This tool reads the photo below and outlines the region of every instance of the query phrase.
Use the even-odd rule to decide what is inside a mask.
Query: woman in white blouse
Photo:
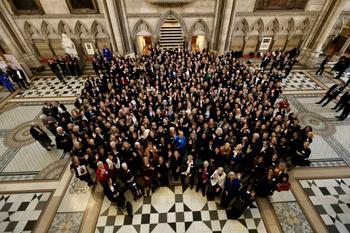
[[[223,167],[218,167],[214,172],[210,178],[211,186],[208,191],[208,198],[213,199],[214,199],[215,196],[221,193],[224,187],[224,183],[226,178],[226,174]]]

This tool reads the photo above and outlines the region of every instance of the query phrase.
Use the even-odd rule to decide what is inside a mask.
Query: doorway
[[[152,37],[150,36],[137,36],[137,45],[138,53],[144,55],[149,55],[152,48]]]
[[[191,48],[193,52],[200,51],[201,51],[206,48],[206,44],[207,44],[206,40],[206,36],[204,35],[194,35],[193,37],[192,35],[191,44]]]

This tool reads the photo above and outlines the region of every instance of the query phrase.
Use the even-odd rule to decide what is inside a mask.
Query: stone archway
[[[161,47],[165,48],[169,48],[186,47],[185,42],[186,42],[184,38],[187,38],[188,33],[186,25],[182,18],[178,14],[173,11],[169,11],[161,17],[158,23],[156,28],[155,33],[158,37],[158,43]]]

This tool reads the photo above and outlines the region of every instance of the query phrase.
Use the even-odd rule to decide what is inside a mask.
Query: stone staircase
[[[43,64],[45,68],[45,70],[41,72],[35,73],[31,79],[33,80],[39,78],[46,78],[55,77],[55,76],[51,70],[48,66],[47,64]],[[86,62],[88,63],[85,63],[82,69],[83,69],[83,76],[92,75],[92,76],[96,76],[95,71],[94,71],[90,62]]]
[[[183,47],[183,42],[184,42],[183,38],[182,29],[179,23],[176,19],[171,16],[169,16],[164,22],[164,23],[161,28],[160,35],[160,39],[159,43],[162,48],[171,49],[177,48],[179,47]]]

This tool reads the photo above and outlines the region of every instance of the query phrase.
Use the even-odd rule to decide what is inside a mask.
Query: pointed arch
[[[94,20],[94,22],[92,24],[91,29],[91,33],[94,38],[109,38],[109,35],[107,30],[104,26],[104,25],[99,22],[100,21]]]
[[[302,32],[303,34],[307,32],[308,32],[308,31],[310,27],[310,22],[308,18],[304,19],[295,29],[297,32],[297,30]]]
[[[141,20],[137,21],[133,28],[132,33],[132,38],[136,38],[138,33],[141,31],[148,31],[150,34],[151,36],[153,33],[153,31],[151,27],[148,23],[148,22],[143,19],[139,19]]]
[[[32,24],[27,21],[25,21],[24,27],[24,31],[27,38],[31,40],[36,39],[43,39],[43,37],[39,29],[37,28]]]
[[[188,32],[186,24],[180,15],[175,12],[172,9],[161,16],[156,27],[155,34],[155,35],[159,36],[160,34],[160,30],[164,22],[169,16],[173,16],[179,23],[181,26],[183,32],[183,36],[186,38],[188,34]]]
[[[69,37],[70,37],[74,36],[74,32],[70,26],[66,23],[63,21],[61,19],[58,25],[58,34],[61,35],[64,33],[65,34]]]
[[[290,18],[288,21],[288,23],[287,30],[289,34],[292,34],[294,32],[295,28],[295,23],[293,18]]]
[[[246,19],[244,18],[242,19],[236,24],[234,28],[234,32],[233,33],[237,32],[242,31],[245,36],[249,31],[249,25]]]
[[[262,34],[264,31],[264,23],[262,19],[260,17],[252,26],[251,30],[250,31],[250,32],[255,31],[256,31],[260,34],[258,35],[262,35]]]
[[[280,31],[280,27],[279,22],[277,19],[278,18],[275,18],[266,26],[265,31],[272,31],[274,35],[275,34],[278,33]]]
[[[46,21],[44,19],[41,24],[41,32],[44,37],[48,39],[55,39],[60,38],[60,37],[54,27]]]
[[[91,34],[86,25],[82,23],[78,20],[75,26],[74,30],[74,34],[79,38],[90,38],[91,36]]]
[[[208,39],[210,38],[210,32],[209,28],[207,24],[203,19],[200,19],[198,20],[192,24],[192,25],[189,31],[189,36],[193,36],[191,35],[197,30],[203,31]]]

